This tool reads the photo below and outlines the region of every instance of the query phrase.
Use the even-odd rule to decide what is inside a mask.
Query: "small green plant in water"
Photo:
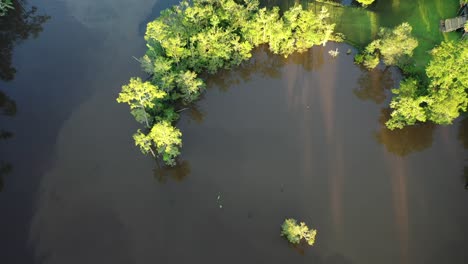
[[[281,236],[285,236],[287,240],[291,243],[295,244],[299,244],[303,238],[310,246],[314,245],[317,232],[317,230],[311,229],[302,221],[299,225],[295,219],[290,218],[285,220],[282,226]]]

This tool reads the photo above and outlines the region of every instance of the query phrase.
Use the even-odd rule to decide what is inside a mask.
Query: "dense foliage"
[[[373,3],[375,0],[355,0],[360,3],[365,7]]]
[[[2,16],[6,15],[6,14],[9,9],[13,9],[13,5],[12,0],[0,0],[0,16]]]
[[[317,231],[313,229],[309,229],[302,221],[299,225],[295,219],[286,219],[282,225],[282,227],[281,236],[285,236],[286,238],[290,243],[297,244],[303,239],[310,245],[314,245],[317,232]]]
[[[412,55],[414,49],[418,46],[418,42],[415,38],[411,36],[412,27],[407,23],[403,23],[393,29],[381,28],[378,34],[378,38],[370,43],[365,49],[363,53],[357,55],[355,59],[357,63],[362,64],[368,69],[372,69],[376,67],[381,59],[383,60],[386,65],[396,65],[402,67],[408,63],[409,59]]]
[[[124,87],[117,101],[129,104],[135,118],[147,126],[147,133],[140,131],[133,137],[143,152],[162,156],[166,164],[173,165],[181,147],[181,132],[172,125],[179,117],[175,108],[181,105],[188,104],[197,99],[205,87],[205,81],[198,75],[204,72],[213,74],[222,69],[228,69],[250,59],[253,48],[267,43],[271,52],[287,56],[294,52],[303,52],[315,45],[324,44],[331,39],[337,39],[333,34],[334,25],[326,22],[328,14],[325,8],[316,13],[311,9],[303,9],[301,5],[296,5],[280,15],[279,8],[259,8],[258,0],[195,0],[191,1],[183,1],[178,5],[162,11],[160,17],[148,24],[145,38],[148,49],[141,61],[143,69],[152,76],[145,83],[139,79],[133,79]]]
[[[463,112],[467,110],[468,104],[468,41],[461,40],[454,42],[445,42],[431,51],[432,58],[426,69],[426,74],[429,79],[428,83],[419,83],[413,79],[407,79],[401,82],[400,88],[393,90],[396,95],[392,100],[390,106],[394,109],[391,115],[391,118],[386,124],[390,129],[399,128],[428,120],[438,124],[449,124]]]

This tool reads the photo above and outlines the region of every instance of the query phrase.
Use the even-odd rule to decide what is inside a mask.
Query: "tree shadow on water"
[[[26,2],[25,0],[14,0],[13,3],[14,9],[8,11],[7,15],[0,18],[0,79],[6,81],[14,80],[16,70],[12,65],[12,58],[14,47],[21,43],[23,41],[31,37],[36,38],[43,29],[42,25],[48,20],[50,19],[50,16],[36,14],[37,8],[33,6],[30,10],[25,8]]]
[[[36,38],[43,29],[42,24],[49,20],[50,16],[40,15],[36,15],[37,7],[25,8],[26,0],[13,0],[14,9],[9,10],[6,15],[0,17],[0,80],[7,82],[14,79],[16,71],[12,64],[12,60],[14,47],[30,37]],[[17,112],[17,106],[14,100],[10,98],[7,94],[0,90],[0,115],[8,117],[14,117]],[[3,189],[4,185],[4,177],[13,170],[13,166],[10,162],[0,161],[0,193]],[[13,137],[13,133],[0,129],[0,140],[5,140]]]
[[[16,116],[16,103],[11,99],[7,95],[0,91],[0,115],[10,117]],[[0,160],[0,193],[3,189],[4,185],[4,177],[12,171],[13,167],[11,163]],[[2,129],[0,129],[0,141],[9,139],[13,137],[13,133]]]
[[[417,125],[408,126],[401,129],[390,130],[385,126],[385,122],[390,118],[391,109],[387,108],[381,109],[381,114],[379,120],[380,128],[374,135],[377,141],[385,146],[388,151],[399,156],[406,156],[414,152],[419,152],[432,146],[433,139],[433,134],[436,126],[431,123],[415,124]]]
[[[459,129],[458,138],[461,143],[463,147],[466,151],[464,152],[468,152],[468,116],[465,116],[461,122],[460,121]],[[463,177],[465,184],[464,188],[468,190],[468,153],[465,153],[465,165],[463,169]]]
[[[341,254],[337,253],[325,256],[321,255],[312,247],[303,241],[300,242],[302,243],[296,244],[292,244],[288,243],[290,248],[295,251],[302,256],[306,256],[306,251],[311,250],[312,250],[311,254],[308,256],[314,260],[310,262],[312,263],[321,264],[352,264],[353,262],[348,258],[347,258]]]
[[[394,87],[394,81],[392,77],[392,72],[390,67],[386,67],[383,70],[379,69],[375,69],[370,71],[364,70],[358,80],[359,87],[355,88],[353,92],[358,98],[364,101],[371,100],[377,104],[381,104],[385,101],[388,91]]]
[[[249,81],[255,76],[266,78],[278,79],[282,77],[282,68],[288,65],[296,65],[301,66],[304,70],[308,72],[319,69],[323,65],[324,61],[325,48],[322,46],[315,46],[302,53],[296,52],[286,58],[282,56],[271,53],[267,45],[262,45],[252,50],[252,57],[238,66],[231,69],[220,70],[216,74],[203,76],[205,77],[208,89],[212,87],[217,87],[222,91],[227,91],[233,86]]]
[[[175,166],[171,167],[171,166],[162,165],[162,167],[159,162],[159,161],[156,162],[157,164],[153,171],[154,172],[154,176],[157,181],[162,184],[166,183],[168,179],[171,179],[177,182],[182,182],[191,172],[191,168],[190,163],[186,160],[181,160],[183,161],[178,161]]]

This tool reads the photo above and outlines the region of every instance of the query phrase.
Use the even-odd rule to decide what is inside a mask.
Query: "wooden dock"
[[[468,14],[468,5],[464,4],[460,9],[457,17],[443,20],[440,21],[440,30],[443,32],[451,32],[459,29],[464,27],[465,23],[467,22]]]

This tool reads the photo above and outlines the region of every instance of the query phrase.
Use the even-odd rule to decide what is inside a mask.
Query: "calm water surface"
[[[402,77],[396,69],[382,68],[367,72],[353,64],[352,55],[345,55],[348,45],[331,43],[285,59],[258,49],[252,60],[235,70],[221,73],[208,79],[209,89],[195,106],[183,113],[179,126],[183,133],[184,146],[179,166],[169,169],[160,167],[133,146],[131,135],[138,127],[125,106],[114,102],[120,88],[131,76],[141,76],[138,63],[131,57],[140,57],[145,51],[143,36],[146,22],[177,1],[140,0],[136,2],[120,0],[47,0],[37,4],[37,15],[51,16],[42,25],[43,31],[15,45],[11,66],[17,69],[12,80],[0,82],[0,89],[16,106],[16,111],[2,116],[2,129],[14,135],[0,142],[1,164],[11,164],[9,173],[2,173],[3,187],[0,197],[0,263],[303,263],[345,264],[378,263],[465,264],[468,260],[468,221],[466,179],[463,175],[468,156],[468,118],[457,120],[454,125],[446,127],[423,125],[392,132],[382,126],[390,112],[387,108],[391,90]],[[318,230],[316,247],[292,247],[278,235],[281,223],[287,216],[302,220]],[[337,47],[341,52],[339,58],[332,59],[327,52]],[[383,21],[390,24],[390,18],[377,15]]]

